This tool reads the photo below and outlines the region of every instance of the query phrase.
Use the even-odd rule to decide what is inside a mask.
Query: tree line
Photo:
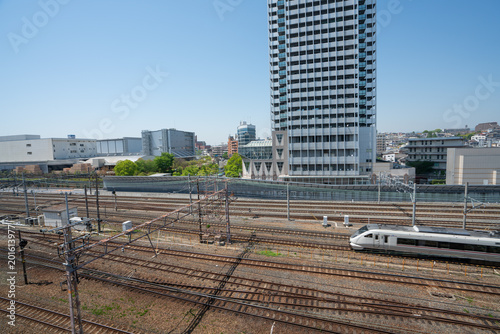
[[[158,173],[168,173],[174,176],[186,176],[190,175],[195,176],[218,175],[222,173],[217,163],[210,157],[206,156],[196,160],[189,161],[179,158],[175,158],[173,154],[165,152],[151,160],[146,160],[140,159],[134,162],[130,160],[123,160],[118,162],[114,169],[115,175],[120,176],[146,176]],[[223,170],[224,175],[228,177],[240,177],[242,173],[242,159],[240,155],[236,153],[228,160]]]

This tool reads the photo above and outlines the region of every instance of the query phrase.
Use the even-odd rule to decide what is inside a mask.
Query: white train
[[[420,226],[411,227],[407,226],[372,224],[364,226],[351,236],[350,241],[351,248],[355,250],[365,250],[389,253],[409,254],[420,255],[431,257],[443,257],[461,259],[467,259],[500,263],[500,233],[497,231],[473,231],[461,229]]]

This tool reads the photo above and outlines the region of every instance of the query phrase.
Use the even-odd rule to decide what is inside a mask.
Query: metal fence
[[[368,185],[346,186],[324,185],[291,182],[236,179],[232,179],[216,177],[129,177],[107,176],[104,180],[104,189],[111,191],[141,192],[178,193],[187,194],[191,191],[195,195],[199,186],[200,192],[208,192],[221,189],[228,183],[229,191],[238,197],[243,197],[265,199],[286,199],[288,195],[291,200],[320,200],[343,201],[372,201],[410,202],[410,194],[387,185]],[[416,196],[417,202],[463,202],[465,186],[422,185],[418,185]],[[469,186],[468,195],[475,200],[487,203],[500,203],[500,186]]]

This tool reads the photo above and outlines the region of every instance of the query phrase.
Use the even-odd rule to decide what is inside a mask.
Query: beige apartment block
[[[448,148],[447,154],[446,177],[446,185],[465,185],[466,183],[478,185],[500,185],[500,148]]]

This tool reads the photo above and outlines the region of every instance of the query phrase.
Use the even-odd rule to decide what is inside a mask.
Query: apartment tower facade
[[[271,121],[273,131],[287,131],[288,141],[288,180],[293,181],[337,184],[360,183],[368,182],[376,155],[376,0],[268,0],[270,81],[271,91]]]

